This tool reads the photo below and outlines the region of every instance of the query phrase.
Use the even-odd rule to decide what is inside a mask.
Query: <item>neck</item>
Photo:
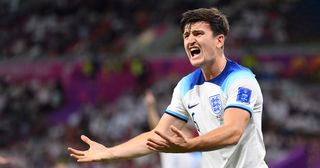
[[[222,56],[215,59],[212,64],[207,67],[202,67],[202,72],[206,81],[207,81],[216,77],[223,71],[226,65],[227,61],[225,56],[223,54]]]

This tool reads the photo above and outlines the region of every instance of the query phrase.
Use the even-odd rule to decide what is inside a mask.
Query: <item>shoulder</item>
[[[183,95],[187,92],[192,89],[197,85],[200,85],[204,83],[204,79],[202,75],[202,72],[200,68],[197,68],[197,69],[185,76],[179,81],[178,86],[178,87]]]
[[[240,65],[234,62],[230,62],[229,68],[229,72],[222,86],[222,87],[224,90],[231,87],[233,85],[241,85],[251,83],[257,83],[255,76],[255,75],[250,69]]]
[[[230,62],[230,72],[228,76],[229,81],[230,80],[235,79],[246,79],[251,78],[249,79],[255,78],[255,74],[248,68],[241,65],[235,62]]]

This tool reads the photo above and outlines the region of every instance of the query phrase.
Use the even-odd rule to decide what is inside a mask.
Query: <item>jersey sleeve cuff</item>
[[[166,113],[172,116],[177,118],[186,122],[188,122],[189,118],[188,120],[188,117],[185,116],[173,111],[167,109],[165,112]]]
[[[229,108],[239,108],[244,110],[248,112],[249,112],[250,116],[251,119],[252,117],[252,113],[253,113],[252,109],[246,106],[238,104],[230,104],[232,105],[227,105],[229,106],[225,107],[225,110]]]

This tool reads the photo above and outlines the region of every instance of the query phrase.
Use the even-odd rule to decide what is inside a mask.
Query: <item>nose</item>
[[[196,40],[194,36],[192,35],[190,35],[186,40],[186,44],[189,46],[191,46],[195,44],[196,42]]]

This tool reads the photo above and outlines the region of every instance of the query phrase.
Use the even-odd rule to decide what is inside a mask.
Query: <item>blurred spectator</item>
[[[164,168],[173,168],[177,167],[192,168],[200,168],[201,166],[201,153],[199,152],[193,152],[191,153],[160,153],[161,167]],[[157,104],[153,93],[151,90],[147,90],[145,96],[144,100],[147,108],[147,114],[148,122],[150,129],[151,129],[155,128],[160,119],[161,115],[160,116],[156,108]],[[184,128],[183,131],[187,137],[197,136],[197,132],[194,127],[195,126],[189,124],[189,125]]]

